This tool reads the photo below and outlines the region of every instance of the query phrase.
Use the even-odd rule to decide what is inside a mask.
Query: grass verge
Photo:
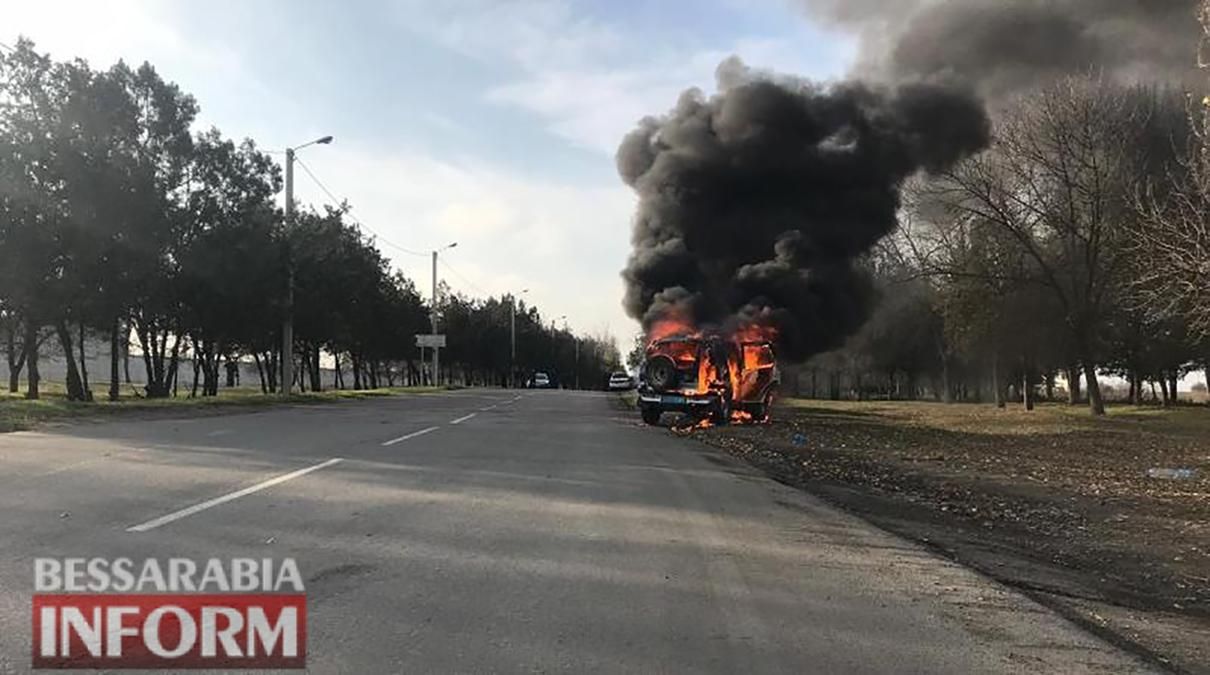
[[[215,397],[149,399],[126,395],[115,401],[74,402],[66,400],[60,387],[51,385],[39,400],[26,400],[20,394],[0,393],[0,433],[29,429],[45,423],[70,420],[93,419],[124,415],[203,415],[291,404],[318,404],[404,394],[432,393],[446,390],[446,387],[399,387],[363,390],[332,390],[294,394],[285,398],[273,395],[265,395],[258,389],[246,388],[224,389]]]
[[[637,407],[638,395],[634,389],[629,391],[617,392],[613,398],[613,402],[616,408],[623,410],[633,410]]]

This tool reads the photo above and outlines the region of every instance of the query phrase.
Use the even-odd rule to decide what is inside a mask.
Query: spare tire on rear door
[[[655,390],[669,390],[675,388],[677,381],[677,372],[675,363],[668,355],[656,355],[648,359],[645,369],[646,381]]]

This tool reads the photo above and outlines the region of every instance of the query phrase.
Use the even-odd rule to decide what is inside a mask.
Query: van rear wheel
[[[729,395],[725,393],[718,397],[711,414],[712,420],[716,425],[725,425],[730,422],[732,410],[732,403]]]
[[[645,406],[640,409],[642,420],[649,425],[658,425],[661,417],[661,410],[658,408]]]

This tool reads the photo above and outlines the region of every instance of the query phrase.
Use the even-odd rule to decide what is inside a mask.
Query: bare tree
[[[1109,314],[1116,305],[1127,258],[1128,225],[1135,215],[1129,199],[1154,135],[1151,114],[1158,92],[1126,88],[1098,78],[1068,78],[1023,97],[1000,117],[994,147],[929,183],[930,197],[949,219],[993,229],[1016,246],[1025,261],[1010,273],[1014,283],[1035,285],[1046,290],[1057,305],[1067,348],[1082,368],[1087,383],[1090,408],[1095,415],[1105,413],[1097,376],[1098,361],[1103,357],[1101,339]],[[962,274],[981,274],[978,270],[965,269]]]
[[[1147,186],[1136,201],[1138,217],[1134,224],[1132,297],[1135,305],[1151,320],[1163,320],[1182,315],[1193,338],[1210,339],[1210,96],[1198,102],[1191,100],[1188,110],[1192,141],[1178,163],[1162,179]],[[1210,69],[1210,6],[1209,0],[1203,4],[1200,17],[1203,29],[1203,45],[1198,61],[1202,69]]]

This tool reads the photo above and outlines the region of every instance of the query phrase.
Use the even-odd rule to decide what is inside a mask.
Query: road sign
[[[442,334],[416,334],[416,345],[419,347],[431,348],[435,347],[442,348],[446,348],[446,335]]]

